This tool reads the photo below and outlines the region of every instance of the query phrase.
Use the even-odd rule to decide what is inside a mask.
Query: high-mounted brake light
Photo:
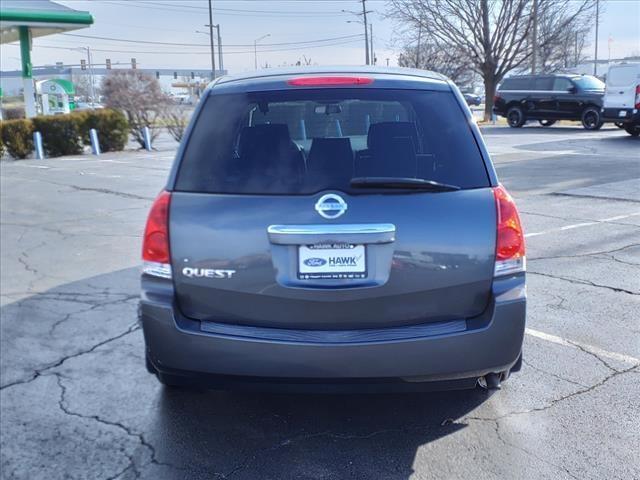
[[[162,191],[155,200],[149,213],[144,234],[142,255],[143,263],[143,272],[153,276],[165,278],[172,278],[170,260],[168,224],[171,196],[170,192]]]
[[[494,276],[506,275],[525,271],[526,267],[525,246],[524,234],[516,206],[512,198],[503,186],[499,185],[498,187],[493,188],[494,196],[496,201],[497,217],[497,227],[496,256],[494,272]]]
[[[330,86],[353,85],[368,85],[373,83],[373,79],[369,77],[338,76],[322,76],[320,77],[305,77],[295,78],[287,81],[288,85],[295,86]]]

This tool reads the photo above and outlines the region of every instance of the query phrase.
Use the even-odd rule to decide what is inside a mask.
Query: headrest
[[[367,138],[367,145],[370,150],[376,150],[390,146],[392,138],[406,137],[411,138],[415,151],[420,151],[419,146],[417,130],[415,124],[411,122],[378,122],[370,125]]]

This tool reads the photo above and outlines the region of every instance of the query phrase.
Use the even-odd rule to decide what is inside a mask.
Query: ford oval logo
[[[348,207],[347,204],[342,197],[336,194],[326,194],[319,199],[315,205],[316,211],[323,217],[327,219],[334,219],[339,217],[345,213]]]
[[[314,258],[309,258],[304,260],[304,264],[310,267],[317,267],[324,266],[327,262],[327,261],[321,258],[313,257]]]

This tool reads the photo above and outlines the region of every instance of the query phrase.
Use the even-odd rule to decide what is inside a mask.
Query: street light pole
[[[210,49],[211,59],[211,68],[212,66],[211,79],[214,80],[215,78],[215,55],[214,50],[213,29],[213,25],[212,4],[212,0],[208,0],[209,22]]]
[[[270,34],[267,34],[254,40],[254,67],[256,71],[258,69],[257,52],[257,43],[262,40],[268,37],[270,37]]]
[[[371,29],[371,42],[369,36],[369,25],[367,19],[367,13],[372,13],[371,9],[370,11],[366,10],[366,0],[358,0],[362,2],[363,9],[362,12],[358,12],[345,10],[342,10],[343,13],[348,13],[362,18],[359,19],[357,23],[362,22],[364,28],[365,50],[365,60],[367,65],[373,64],[373,41],[372,26]],[[355,23],[357,22],[348,20],[347,23]]]
[[[87,58],[87,64],[89,75],[89,92],[91,100],[89,103],[91,108],[92,109],[96,108],[94,106],[96,102],[95,95],[95,87],[94,80],[93,65],[90,47],[86,46],[87,47],[77,47],[75,50],[83,51],[86,52]]]

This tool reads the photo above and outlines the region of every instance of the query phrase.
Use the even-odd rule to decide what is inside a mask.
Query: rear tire
[[[509,108],[506,115],[507,121],[509,126],[513,128],[519,128],[523,126],[526,120],[524,113],[520,107],[514,106]]]
[[[627,133],[634,137],[638,137],[640,134],[640,125],[628,125],[624,127],[624,128]]]
[[[539,124],[544,127],[549,127],[555,124],[557,122],[554,120],[539,120]]]
[[[600,112],[597,108],[593,107],[588,107],[583,111],[581,119],[583,127],[587,130],[591,130],[593,131],[598,130],[602,127],[603,123]]]

